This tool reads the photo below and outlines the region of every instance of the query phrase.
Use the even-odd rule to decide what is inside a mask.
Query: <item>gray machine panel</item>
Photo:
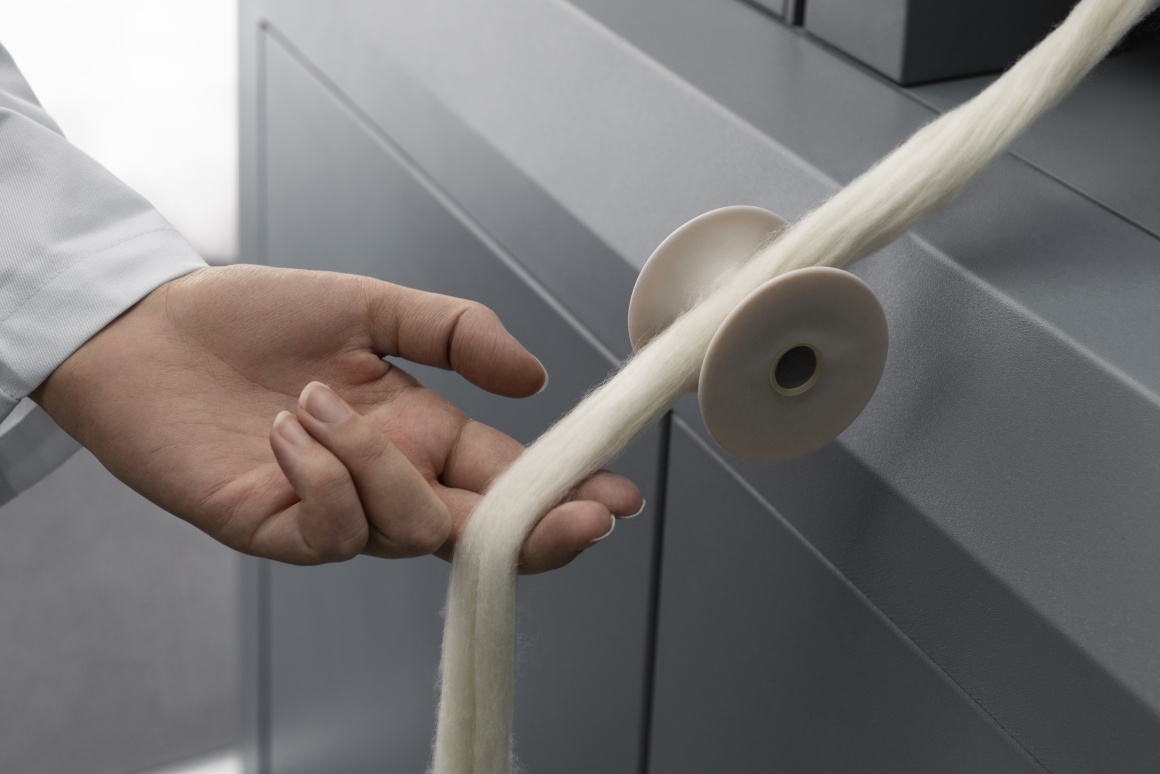
[[[714,772],[961,772],[1039,772],[1039,766],[937,667],[836,571],[809,543],[678,419],[671,434],[656,662],[655,710],[649,770],[669,774]]]
[[[1077,88],[1071,96],[1028,131],[1027,135],[1015,144],[1013,153],[1156,236],[1160,235],[1160,143],[1157,139],[1160,119],[1160,27],[1155,19],[1144,23],[1152,35],[1143,35],[1140,44],[1114,55]],[[909,90],[910,94],[939,111],[946,111],[971,97],[994,79],[989,76],[926,85]]]
[[[87,450],[69,455],[52,473],[0,509],[0,627],[0,772],[137,772],[232,744],[236,736],[235,690],[239,679],[234,638],[236,554],[124,486]]]
[[[1160,327],[1160,244],[1151,234],[1018,158],[1008,157],[917,233],[855,266],[888,306],[893,338],[886,378],[866,414],[833,446],[792,466],[732,466],[977,703],[1051,769],[1155,769],[1160,686],[1155,682],[1157,516],[1155,430],[1160,404]],[[924,105],[743,4],[690,0],[496,2],[483,9],[467,3],[253,2],[243,4],[253,32],[264,17],[371,123],[387,132],[560,301],[559,314],[582,321],[608,350],[624,354],[623,308],[635,267],[670,229],[706,208],[737,202],[758,203],[795,218],[933,115]],[[258,111],[242,102],[252,137]]]
[[[275,40],[265,44],[268,251],[278,264],[361,273],[427,290],[474,298],[496,309],[509,329],[543,360],[553,378],[545,393],[519,402],[484,394],[447,372],[405,364],[406,369],[478,418],[529,442],[614,365],[586,334],[568,323],[546,295],[525,283],[500,249],[383,136],[352,113]],[[446,565],[434,559],[399,561],[362,560],[315,569],[269,564],[269,770],[274,771],[420,771],[426,764],[431,740]],[[517,757],[533,772],[637,771],[643,734],[654,518],[650,513],[621,524],[611,540],[566,569],[521,583],[521,638],[527,645],[518,680]],[[638,482],[650,500],[659,464],[659,432],[653,431],[621,458],[617,467]]]

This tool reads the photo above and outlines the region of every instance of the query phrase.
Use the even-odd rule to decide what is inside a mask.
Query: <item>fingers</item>
[[[590,500],[602,503],[616,518],[630,518],[640,514],[644,508],[645,502],[641,492],[632,481],[617,474],[602,470],[591,476],[579,485],[573,497],[578,500]]]
[[[261,554],[292,563],[307,564],[345,560],[357,555],[367,544],[368,526],[350,476],[340,461],[309,435],[291,413],[284,411],[278,414],[270,434],[270,444],[279,465],[299,497],[299,502],[268,520],[257,531],[254,542],[262,546]]]
[[[611,532],[616,518],[627,518],[638,514],[643,509],[644,501],[638,488],[629,480],[606,471],[599,471],[577,487],[572,500],[553,509],[535,527],[522,548],[520,556],[520,572],[538,573],[564,566]],[[440,476],[440,482],[448,488],[443,491],[443,498],[453,505],[454,536],[460,532],[483,491],[524,451],[522,445],[503,433],[480,423],[469,422],[464,425]],[[454,545],[449,543],[439,555],[450,560]]]
[[[443,295],[432,294],[363,277],[372,317],[372,345],[380,354],[400,356],[417,363],[455,370],[473,384],[491,392],[510,397],[525,397],[536,393],[547,384],[547,375],[542,365],[506,330],[493,311],[478,303]]]
[[[392,558],[434,553],[449,559],[454,543],[483,490],[524,450],[521,445],[503,433],[478,423],[466,422],[438,481],[428,481],[372,420],[360,415],[328,387],[314,381],[302,392],[296,414],[280,413],[270,439],[279,464],[301,501],[267,529],[266,543],[277,542],[277,557],[304,563],[346,559],[360,552]],[[520,553],[520,572],[541,572],[561,567],[610,533],[616,518],[637,514],[644,504],[639,491],[629,480],[602,470],[578,486],[573,499],[552,510],[533,528]]]
[[[412,464],[377,427],[356,412],[330,388],[318,382],[312,382],[302,391],[296,416],[309,433],[343,463],[349,472],[371,528],[366,553],[393,558],[423,555],[432,552],[445,542],[450,531],[450,515],[429,484]]]
[[[547,514],[531,532],[520,552],[519,568],[521,573],[532,574],[556,569],[569,563],[585,550],[611,534],[617,521],[602,503],[590,501],[572,501],[559,506]]]
[[[450,513],[420,473],[382,433],[325,385],[313,381],[302,393],[296,415],[280,414],[270,438],[275,456],[300,499],[295,516],[302,541],[317,561],[342,560],[361,552],[392,558],[422,555],[434,551],[446,541],[451,527]]]
[[[478,492],[484,492],[494,479],[510,466],[524,451],[523,445],[509,436],[483,423],[467,420],[460,430],[454,445],[444,464],[440,477],[441,481],[448,486]]]
[[[519,556],[519,571],[524,574],[540,573],[564,566],[612,532],[616,520],[601,503],[590,501],[569,501],[550,511],[534,528],[522,547]],[[449,503],[454,524],[452,538],[435,554],[446,561],[453,560],[456,540],[482,496],[457,489],[444,489],[440,495]]]
[[[520,443],[500,431],[481,423],[468,421],[462,428],[454,448],[445,463],[440,479],[447,486],[478,492],[484,492],[494,479],[507,469],[525,449]],[[574,496],[578,500],[592,500],[601,503],[613,514],[619,517],[637,514],[643,503],[641,493],[631,481],[618,475],[602,470],[585,480],[577,489]]]

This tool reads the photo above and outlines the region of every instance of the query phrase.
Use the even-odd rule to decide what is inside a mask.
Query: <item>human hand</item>
[[[206,268],[160,287],[105,328],[66,360],[32,396],[60,425],[94,453],[111,472],[149,499],[241,552],[301,564],[344,560],[360,553],[392,558],[433,553],[449,560],[466,519],[488,484],[522,452],[522,445],[501,432],[474,421],[381,355],[452,369],[483,389],[512,398],[535,394],[547,380],[541,365],[505,330],[492,311],[474,302],[412,290],[364,277],[253,266]],[[574,499],[555,508],[534,529],[521,552],[521,570],[534,573],[562,566],[611,529],[614,517],[636,512],[643,501],[636,487],[621,477],[600,471],[579,487]]]

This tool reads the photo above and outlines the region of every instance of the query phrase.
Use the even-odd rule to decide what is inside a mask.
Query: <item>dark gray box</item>
[[[932,0],[806,0],[804,27],[812,34],[902,85],[960,77],[1005,69],[1067,16],[1073,0],[974,0],[967,2]]]

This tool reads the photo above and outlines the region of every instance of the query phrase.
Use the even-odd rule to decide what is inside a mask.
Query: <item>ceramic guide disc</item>
[[[751,257],[770,235],[786,227],[786,221],[773,213],[755,206],[737,205],[709,211],[685,223],[664,240],[652,254],[639,275],[630,301],[628,317],[629,334],[634,350],[638,351],[650,340],[665,329],[678,317],[693,306],[721,274]]]
[[[817,267],[791,271],[761,286],[730,313],[711,342],[701,370],[698,393],[701,411],[709,432],[721,446],[735,456],[754,462],[787,461],[814,451],[837,436],[860,414],[876,389],[885,364],[888,341],[887,323],[883,310],[869,287],[854,275],[838,269]]]

